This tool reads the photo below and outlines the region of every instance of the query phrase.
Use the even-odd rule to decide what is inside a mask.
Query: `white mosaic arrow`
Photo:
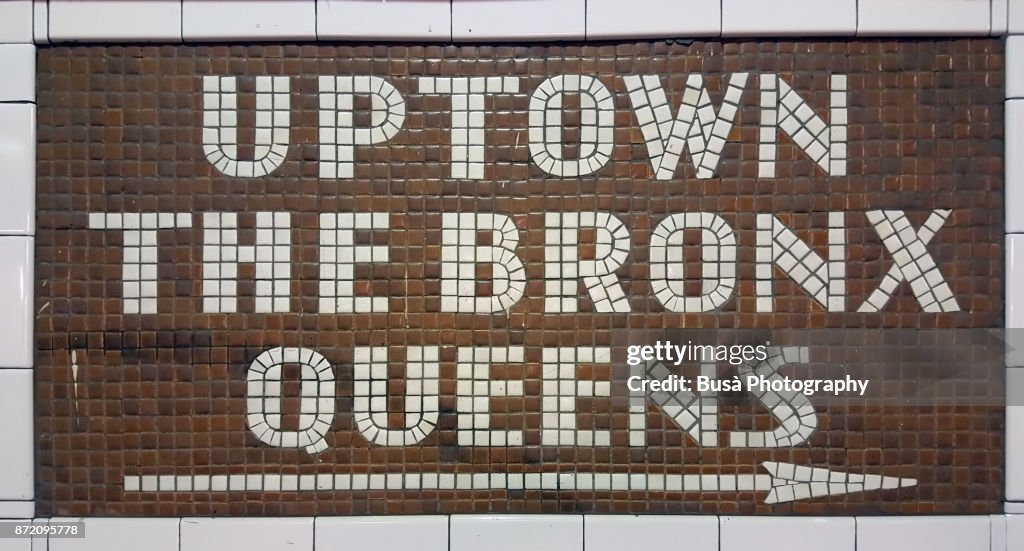
[[[125,492],[137,492],[320,491],[376,490],[551,490],[620,491],[719,492],[769,491],[764,503],[781,503],[811,498],[880,489],[889,489],[916,486],[915,479],[844,473],[825,469],[775,462],[764,462],[763,466],[770,474],[704,474],[624,473],[409,473],[291,474],[269,473],[262,474],[158,475],[124,476]]]

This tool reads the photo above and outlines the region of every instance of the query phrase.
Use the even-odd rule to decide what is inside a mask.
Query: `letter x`
[[[952,292],[926,247],[949,216],[952,210],[934,210],[921,228],[915,232],[903,210],[876,210],[866,212],[867,218],[875,228],[885,247],[895,261],[878,287],[859,308],[858,312],[878,312],[883,309],[902,281],[908,281],[917,300],[925,312],[953,312],[961,310]]]

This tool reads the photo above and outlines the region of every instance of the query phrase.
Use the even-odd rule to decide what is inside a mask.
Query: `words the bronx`
[[[772,212],[756,215],[756,312],[773,311],[773,270],[781,270],[826,311],[880,312],[906,280],[923,312],[958,312],[958,303],[927,246],[952,212],[936,208],[916,228],[904,210],[828,212],[828,255],[822,256]],[[688,75],[679,105],[673,105],[658,75],[622,76],[628,99],[646,145],[653,178],[667,181],[680,171],[680,160],[689,158],[697,178],[713,178],[745,91],[756,79],[760,106],[758,161],[760,178],[775,177],[777,135],[786,134],[826,175],[846,175],[847,76],[831,75],[827,122],[779,75],[736,73],[725,78],[722,102],[712,103],[702,75]],[[238,265],[244,263],[255,265],[255,313],[289,312],[293,257],[292,215],[288,212],[256,212],[255,242],[239,241],[239,212],[90,212],[89,229],[123,231],[123,313],[157,314],[160,234],[164,231],[202,226],[202,310],[211,313],[238,312]],[[527,279],[523,261],[517,253],[521,231],[509,215],[496,212],[444,212],[441,217],[440,311],[484,314],[508,311],[524,297]],[[596,313],[630,312],[630,305],[616,272],[628,261],[632,238],[626,224],[613,211],[547,212],[544,221],[545,313],[580,312],[580,282]],[[683,212],[667,215],[650,232],[648,261],[651,293],[667,312],[710,312],[726,304],[737,289],[737,238],[728,220],[715,212]],[[551,177],[568,178],[594,174],[609,162],[614,144],[615,108],[611,91],[600,79],[585,75],[557,75],[544,80],[530,94],[527,135],[531,161]],[[240,159],[238,143],[238,76],[204,76],[202,145],[208,162],[224,175],[251,179],[272,174],[288,158],[292,123],[290,77],[255,76],[255,146],[251,160]],[[388,80],[375,76],[323,76],[319,78],[319,177],[340,180],[353,177],[357,147],[385,143],[402,131],[407,112],[405,98]],[[373,313],[389,311],[388,297],[356,294],[356,265],[389,263],[389,247],[362,243],[356,236],[390,229],[391,212],[328,212],[319,216],[319,313]],[[417,78],[418,93],[450,97],[451,178],[483,179],[487,95],[521,94],[519,77],[429,77]],[[894,262],[865,301],[851,306],[846,295],[846,227],[849,217],[866,217]],[[563,143],[563,113],[567,95],[578,96],[579,145],[570,159]],[[684,248],[700,247],[702,293],[686,294],[684,282],[698,279],[684,273]],[[356,97],[370,98],[368,124],[356,125]],[[580,255],[580,233],[596,235],[596,254]],[[480,297],[478,267],[490,268],[490,292]],[[687,245],[685,231],[699,230],[701,243]],[[490,244],[479,244],[480,231],[491,235]]]

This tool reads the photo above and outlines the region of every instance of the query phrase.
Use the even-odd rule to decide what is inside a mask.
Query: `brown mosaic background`
[[[998,327],[1002,322],[1002,50],[995,39],[893,42],[633,43],[578,46],[234,46],[68,47],[41,49],[38,62],[38,170],[37,305],[38,511],[40,515],[279,515],[464,512],[989,513],[1001,508],[1003,408],[990,406],[939,409],[860,407],[822,409],[817,433],[801,448],[765,450],[698,447],[652,406],[648,413],[648,447],[574,448],[539,446],[540,347],[609,344],[619,365],[635,335],[675,328],[885,328]],[[714,493],[504,491],[373,491],[282,493],[124,493],[125,474],[550,471],[747,473],[765,459],[920,479],[919,487],[840,496],[769,507],[754,492]],[[161,231],[159,315],[121,315],[121,231],[87,231],[87,212],[238,212],[242,228],[252,228],[256,210],[287,210],[293,214],[292,314],[202,314],[200,293],[202,228]],[[754,219],[757,212],[775,212],[825,257],[827,210],[848,210],[848,309],[856,310],[892,263],[860,211],[880,208],[905,209],[919,226],[932,208],[953,208],[951,217],[929,247],[964,311],[952,314],[923,314],[905,283],[882,314],[827,313],[778,272],[774,314],[754,313]],[[673,107],[679,104],[687,73],[703,73],[715,104],[721,101],[724,74],[751,71],[741,110],[715,178],[699,181],[685,159],[671,181],[652,181],[647,156],[621,77],[628,74],[662,74]],[[245,429],[245,368],[263,349],[280,345],[313,347],[337,366],[337,413],[326,451],[317,456],[260,445]],[[352,417],[352,346],[442,344],[440,428],[418,445],[402,448],[370,447],[355,429]],[[545,211],[613,210],[631,229],[632,251],[619,273],[634,313],[597,315],[583,298],[579,315],[543,314],[543,219]],[[666,314],[650,292],[647,260],[650,231],[666,214],[698,210],[720,213],[736,230],[739,245],[738,290],[721,311],[697,315]],[[617,108],[614,159],[595,175],[574,179],[549,178],[529,162],[526,135],[529,94],[547,76],[565,73],[597,75],[614,94]],[[506,315],[440,314],[440,212],[498,212],[511,215],[521,230],[519,253],[527,268],[527,295]],[[206,162],[201,149],[201,77],[208,74],[241,76],[240,143],[252,143],[253,75],[292,75],[292,146],[286,163],[272,176],[250,179],[223,177]],[[758,73],[780,73],[821,115],[827,115],[829,74],[849,74],[849,177],[827,177],[785,138],[780,139],[777,179],[757,179]],[[406,126],[389,144],[356,148],[356,178],[347,181],[317,179],[317,75],[373,74],[385,77],[407,98]],[[357,293],[391,296],[391,314],[318,315],[317,216],[318,212],[390,211],[392,231],[373,234],[373,243],[390,245],[391,264],[357,268]],[[494,368],[494,377],[524,377],[527,397],[492,400],[493,427],[524,428],[526,446],[505,448],[459,447],[455,439],[454,345],[526,345],[528,363],[521,369]],[[514,75],[522,78],[520,95],[488,96],[486,180],[449,180],[450,99],[416,94],[416,76]],[[579,400],[579,427],[625,427],[625,408],[605,400]],[[748,401],[736,401],[721,416],[722,431],[772,427],[771,417]],[[252,311],[251,269],[241,268],[239,311]],[[391,404],[401,407],[400,364],[392,367]],[[69,351],[77,351],[80,384],[75,408]],[[608,368],[594,368],[595,379],[609,376]],[[613,442],[620,445],[626,432],[613,430]]]

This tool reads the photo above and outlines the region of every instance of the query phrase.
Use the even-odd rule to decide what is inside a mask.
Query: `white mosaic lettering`
[[[630,235],[621,220],[608,212],[546,213],[545,256],[545,278],[546,290],[545,311],[551,313],[578,312],[578,297],[577,280],[581,278],[588,291],[597,312],[630,312],[630,305],[615,272],[626,260],[630,246]],[[596,253],[594,259],[579,259],[579,229],[584,228],[596,228]]]
[[[545,172],[554,176],[573,177],[595,173],[610,160],[614,141],[614,102],[610,92],[597,78],[584,75],[559,75],[547,79],[535,90],[530,100],[529,125],[529,150],[534,163]],[[563,127],[562,113],[564,98],[566,93],[578,93],[580,97],[581,139],[578,159],[565,159],[562,137]]]
[[[776,178],[776,141],[777,129],[781,129],[812,159],[829,175],[845,176],[847,172],[847,75],[830,75],[830,109],[829,124],[825,123],[805,101],[778,75],[766,74],[760,76],[761,106],[761,118],[759,146],[759,178]]]
[[[237,79],[233,77],[208,76],[203,77],[203,143],[204,153],[210,164],[223,174],[233,177],[261,177],[271,173],[282,165],[288,153],[290,137],[290,83],[288,76],[259,76],[255,78],[256,96],[255,152],[253,161],[240,160],[238,150]]]
[[[579,364],[607,364],[610,360],[610,349],[601,347],[562,347],[542,349],[542,404],[541,444],[589,447],[610,446],[610,431],[602,429],[577,430],[577,418],[576,399],[580,397],[606,397],[611,395],[611,381],[578,380],[576,372]]]
[[[247,427],[258,440],[274,447],[303,448],[310,454],[322,452],[328,447],[324,439],[333,424],[336,393],[334,371],[329,362],[317,352],[303,348],[287,348],[277,347],[261,353],[249,366],[247,377]],[[301,370],[300,397],[300,409],[297,431],[282,430],[282,393],[283,369],[286,364],[298,364]]]
[[[490,397],[520,396],[524,394],[523,380],[492,380],[490,374],[491,364],[522,364],[524,360],[524,348],[520,346],[504,348],[477,347],[473,348],[459,348],[457,352],[457,436],[459,445],[502,446],[519,446],[523,444],[523,434],[521,430],[490,430]]]
[[[420,77],[418,82],[420,94],[450,94],[452,105],[451,140],[451,178],[484,179],[485,149],[485,94],[519,93],[519,77],[494,77]]]
[[[845,217],[843,212],[830,212],[829,217],[829,260],[825,261],[776,217],[770,214],[757,214],[756,247],[756,307],[758,312],[771,312],[774,308],[772,294],[774,276],[772,268],[775,264],[806,291],[820,304],[830,312],[840,312],[845,310],[846,281],[845,250]]]
[[[355,230],[388,230],[390,216],[386,213],[321,213],[320,218],[320,258],[319,311],[323,313],[363,313],[388,311],[388,297],[356,297],[354,290],[354,267],[356,263],[366,263],[387,262],[389,258],[388,246],[355,245]]]
[[[519,232],[511,218],[505,215],[489,213],[444,213],[442,217],[442,253],[441,310],[445,312],[490,313],[508,310],[519,301],[525,292],[526,282],[525,268],[515,252],[519,242]],[[492,292],[490,296],[476,296],[476,269],[479,264],[491,267]],[[489,245],[477,245],[478,232],[488,232],[492,241]]]
[[[376,76],[321,76],[319,80],[319,137],[320,153],[319,174],[321,178],[352,178],[354,174],[354,145],[369,145],[386,142],[396,135],[405,122],[406,104],[404,98],[388,81]],[[354,98],[356,94],[369,96],[371,100],[371,126],[367,128],[354,128]]]
[[[818,422],[815,410],[807,396],[797,391],[775,391],[768,389],[754,389],[749,392],[770,411],[772,415],[781,425],[770,431],[737,431],[729,433],[729,446],[737,448],[771,448],[794,447],[806,442],[816,429]],[[749,375],[763,377],[770,380],[782,378],[777,375],[778,370],[787,363],[808,363],[808,348],[792,347],[769,347],[768,358],[754,365],[753,362],[743,362],[738,368],[740,378],[744,379]]]
[[[204,229],[202,294],[203,298],[203,311],[209,313],[226,313],[237,312],[237,283],[239,263],[255,263],[255,313],[290,312],[291,258],[291,225],[289,212],[257,212],[256,217],[256,245],[238,245],[238,230],[237,213],[205,212],[203,216]]]
[[[660,391],[654,392],[648,391],[647,396],[661,411],[669,417],[700,446],[718,446],[718,414],[717,393],[712,390],[701,392],[699,395],[686,390],[679,390],[674,392]],[[656,363],[648,369],[647,377],[653,380],[666,380],[671,374],[668,368],[660,363]],[[701,377],[716,378],[716,365],[712,363],[701,363]]]
[[[122,260],[122,311],[126,314],[157,314],[158,280],[158,229],[191,228],[191,215],[186,213],[116,213],[90,212],[88,218],[88,229],[107,230],[122,230],[123,239]]]
[[[931,254],[925,249],[952,211],[938,209],[933,211],[920,229],[915,231],[903,210],[872,210],[865,214],[876,230],[886,249],[892,255],[894,262],[880,284],[859,308],[857,312],[879,312],[884,308],[902,281],[908,281],[916,299],[925,312],[960,312],[960,307]]]
[[[435,429],[439,418],[439,346],[410,346],[406,349],[405,400],[405,425],[403,429],[390,429],[388,421],[388,366],[387,347],[356,347],[354,354],[354,389],[353,412],[357,428],[367,441],[384,446],[407,446],[421,441]]]
[[[748,78],[748,73],[736,73],[730,77],[722,106],[717,114],[704,85],[702,75],[696,74],[688,76],[685,90],[677,116],[673,119],[670,105],[659,77],[655,75],[631,75],[623,77],[628,95],[645,140],[655,179],[668,180],[672,178],[684,149],[688,149],[698,179],[712,178],[717,167],[737,113],[740,100]]]
[[[736,287],[736,238],[732,229],[723,218],[712,213],[702,212],[671,215],[660,223],[651,234],[650,269],[651,284],[656,298],[669,312],[706,312],[719,308],[729,300]],[[701,229],[701,236],[703,291],[700,297],[685,297],[684,286],[684,233],[686,229]]]

